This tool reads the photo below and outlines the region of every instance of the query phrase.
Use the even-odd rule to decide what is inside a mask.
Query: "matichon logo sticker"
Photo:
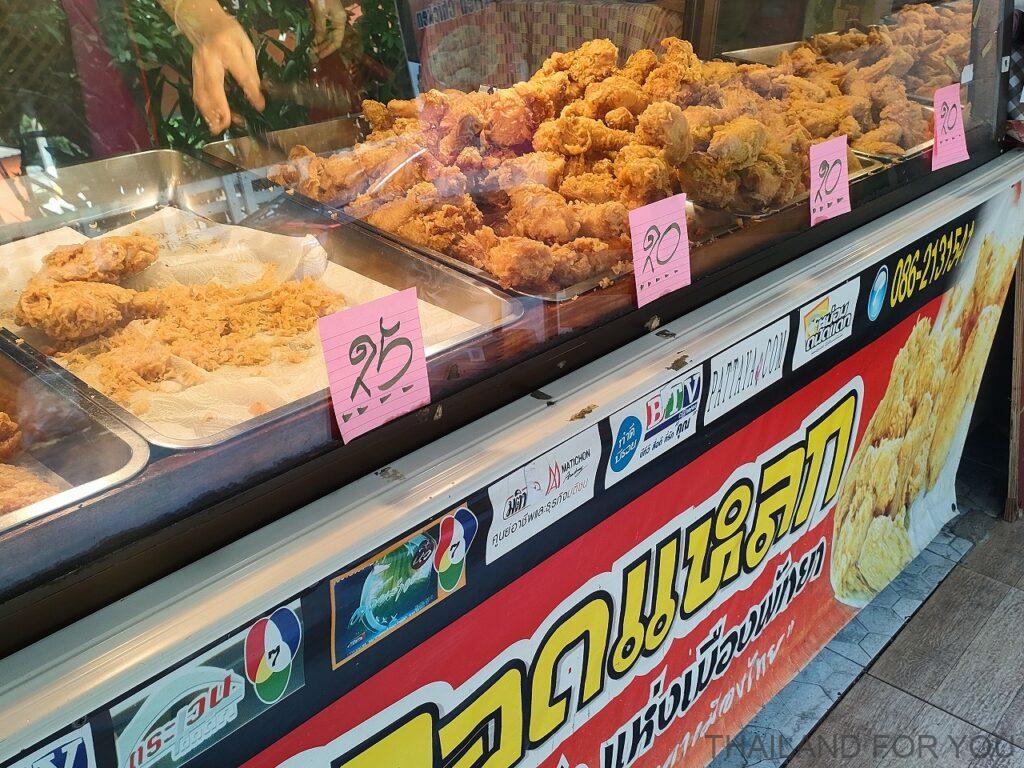
[[[799,309],[799,324],[798,337],[793,356],[793,369],[797,368],[852,336],[855,310],[860,287],[859,277],[845,283]]]
[[[606,470],[605,486],[609,487],[696,433],[698,411],[703,389],[703,366],[697,366],[675,378],[658,390],[643,397],[611,416],[610,423],[613,442]]]
[[[486,562],[490,564],[511,551],[594,497],[594,487],[601,454],[600,437],[597,424],[573,437],[493,484],[487,489],[493,513],[486,544]]]
[[[304,685],[301,607],[297,600],[259,619],[245,630],[231,637],[111,708],[119,768],[171,768],[188,763],[204,751],[261,714],[286,696]]]

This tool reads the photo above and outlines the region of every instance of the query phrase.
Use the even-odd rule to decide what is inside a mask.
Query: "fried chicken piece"
[[[631,111],[625,107],[618,107],[606,113],[604,117],[604,121],[607,126],[614,129],[626,131],[634,130],[638,121]]]
[[[633,142],[634,136],[629,131],[615,130],[592,118],[580,117],[560,117],[542,124],[533,137],[533,148],[538,151],[548,151],[564,155],[605,154],[619,150]]]
[[[658,55],[651,49],[640,49],[630,55],[625,64],[618,73],[626,78],[641,86],[646,80],[648,76],[659,64]]]
[[[554,266],[551,248],[545,244],[529,238],[512,236],[500,238],[498,243],[484,255],[479,266],[492,275],[505,287],[514,287],[522,289],[536,288],[543,289],[549,286]]]
[[[85,339],[118,327],[136,318],[153,317],[160,314],[165,306],[156,294],[139,292],[109,284],[77,281],[55,282],[42,275],[31,279],[21,294],[15,312],[15,319],[22,325],[37,329],[58,341],[75,341]]]
[[[511,88],[497,91],[484,113],[484,128],[480,138],[486,146],[515,147],[529,143],[540,124],[555,115],[553,103],[542,87],[532,83],[519,83]]]
[[[513,232],[517,235],[548,243],[565,243],[574,239],[579,231],[580,225],[573,210],[560,194],[544,186],[533,184],[528,184],[509,190],[511,207],[507,215],[507,221]]]
[[[932,121],[923,105],[905,99],[889,104],[881,109],[880,118],[882,124],[889,122],[897,124],[901,130],[899,143],[903,148],[908,149],[926,141],[932,136],[933,130]]]
[[[429,182],[421,182],[412,187],[405,196],[382,205],[367,216],[366,222],[386,231],[398,233],[404,228],[406,232],[416,232],[415,219],[431,214],[437,214],[423,225],[422,231],[440,235],[446,228],[455,227],[457,231],[473,231],[482,224],[482,215],[470,196],[465,194],[449,197],[440,195],[435,185]]]
[[[763,123],[751,118],[742,117],[715,128],[707,151],[709,156],[721,162],[726,168],[742,168],[753,163],[764,148],[768,138],[767,131]]]
[[[677,165],[685,160],[693,148],[693,141],[690,135],[689,125],[681,108],[670,102],[654,102],[639,117],[636,133],[639,143],[663,149],[665,161],[671,165]]]
[[[598,203],[574,202],[569,204],[579,223],[579,238],[598,238],[606,241],[617,240],[630,237],[628,210],[625,205],[617,200]]]
[[[603,240],[592,237],[580,237],[567,244],[556,245],[551,249],[553,264],[551,278],[563,288],[608,272],[616,265],[626,260],[627,256],[625,250],[613,249]]]
[[[563,179],[558,189],[559,193],[567,200],[591,203],[601,203],[620,200],[622,194],[622,190],[611,173],[601,173],[587,172],[573,176],[569,176]]]
[[[668,101],[682,107],[699,104],[705,98],[710,85],[703,77],[699,67],[690,66],[679,61],[673,60],[663,62],[651,72],[642,87],[651,102]]]
[[[689,67],[699,67],[701,62],[695,53],[692,44],[688,40],[684,40],[677,37],[669,37],[660,41],[660,45],[665,49],[665,53],[661,60],[664,62],[677,62]]]
[[[904,150],[900,143],[903,133],[899,124],[891,121],[886,121],[881,123],[879,127],[865,133],[859,138],[851,143],[852,148],[869,154],[890,155],[898,156],[903,154]]]
[[[390,129],[394,122],[394,116],[385,104],[371,99],[364,99],[361,106],[363,115],[371,127],[371,131],[384,131]]]
[[[552,152],[533,152],[502,161],[500,165],[488,175],[484,189],[507,191],[526,184],[537,184],[553,189],[557,189],[564,172],[566,161],[563,156]]]
[[[626,77],[613,75],[603,80],[588,85],[585,91],[584,101],[589,107],[589,116],[600,119],[604,118],[607,113],[618,108],[624,108],[634,115],[638,115],[646,109],[650,102],[649,98],[639,89],[634,81]]]
[[[474,207],[444,204],[427,212],[418,215],[399,225],[395,231],[398,235],[416,243],[446,254],[460,243],[462,236],[475,230],[482,226],[483,219],[478,209]]]
[[[626,147],[619,152],[614,161],[614,175],[622,190],[624,199],[631,208],[657,201],[671,195],[673,191],[674,173],[666,162],[662,151],[654,147],[638,144]]]
[[[0,411],[0,461],[5,461],[13,457],[20,447],[22,436],[21,430],[18,425],[7,413]]]
[[[480,227],[476,231],[465,233],[456,238],[447,251],[448,254],[464,262],[482,269],[486,269],[486,257],[488,252],[499,243],[499,238],[491,227],[485,225]]]
[[[23,468],[4,464],[0,464],[0,514],[11,513],[60,493],[58,488],[38,478],[29,471]]]
[[[58,247],[43,258],[44,272],[49,279],[60,282],[77,281],[112,283],[143,270],[155,261],[159,247],[157,241],[151,237],[138,235],[134,236],[112,236],[100,238],[78,245]]]
[[[572,81],[585,88],[592,83],[600,81],[610,76],[617,66],[618,60],[618,49],[609,39],[595,39],[583,43],[575,52],[567,71]]]
[[[739,187],[739,178],[738,174],[704,152],[693,152],[686,160],[677,175],[681,187],[689,200],[707,207],[726,210],[734,205]]]

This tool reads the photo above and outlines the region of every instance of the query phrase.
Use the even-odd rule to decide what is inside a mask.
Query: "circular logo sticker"
[[[261,618],[250,627],[244,643],[245,674],[261,702],[272,705],[282,698],[290,680],[292,666],[298,652],[301,639],[301,624],[294,611],[287,607],[280,607],[268,617]]]
[[[434,554],[434,568],[438,576],[438,583],[445,592],[451,592],[460,585],[464,571],[466,554],[475,537],[478,525],[475,515],[466,507],[460,507],[453,513],[442,519],[439,531],[439,542]]]
[[[875,277],[868,297],[867,308],[868,315],[871,321],[876,320],[884,307],[887,290],[888,278],[888,270],[886,265],[882,265]]]
[[[643,431],[643,427],[639,419],[634,416],[629,416],[621,424],[613,446],[610,462],[611,469],[616,472],[622,471],[628,465],[638,448]]]

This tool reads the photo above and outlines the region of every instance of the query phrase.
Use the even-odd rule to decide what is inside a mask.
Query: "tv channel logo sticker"
[[[854,313],[860,286],[860,278],[855,278],[805,305],[799,311],[798,337],[793,356],[793,368],[796,369],[842,341],[852,336]]]
[[[297,615],[288,606],[282,606],[274,611],[271,615],[260,619],[249,628],[244,644],[245,674],[259,700],[265,704],[274,704],[282,698],[290,680],[293,664],[299,651],[302,634],[301,623]]]
[[[878,271],[875,277],[870,290],[867,303],[867,312],[870,320],[875,321],[880,315],[884,307],[887,295],[887,291],[889,274],[888,267],[883,264]]]
[[[606,472],[605,486],[609,487],[696,433],[697,415],[703,389],[703,366],[695,366],[659,389],[636,401],[612,416],[610,422],[613,441]]]
[[[445,592],[451,592],[462,585],[467,553],[475,537],[478,527],[478,520],[468,507],[462,506],[441,520],[438,545],[434,553],[434,568],[438,576],[438,585]]]
[[[82,727],[51,741],[43,747],[12,764],[8,764],[8,768],[96,768],[91,726],[87,724]]]

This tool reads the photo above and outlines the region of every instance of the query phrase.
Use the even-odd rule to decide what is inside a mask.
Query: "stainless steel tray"
[[[426,350],[428,358],[518,320],[524,314],[521,302],[379,236],[321,215],[296,201],[276,186],[266,190],[267,203],[241,193],[244,185],[251,191],[251,173],[224,173],[200,159],[169,150],[161,150],[116,159],[117,172],[132,180],[138,193],[127,195],[129,203],[120,202],[121,184],[91,174],[111,173],[110,161],[74,167],[77,181],[91,194],[87,218],[64,217],[58,224],[71,226],[91,236],[99,235],[168,205],[198,213],[210,219],[292,234],[318,234],[330,260],[398,290],[416,286],[420,298],[475,322],[480,328]],[[47,362],[50,369],[153,445],[175,450],[197,449],[214,446],[296,412],[329,396],[325,389],[205,438],[175,439],[159,433],[134,414],[92,388],[52,360]],[[227,200],[237,191],[239,195],[230,206]],[[74,190],[62,174],[62,185]],[[58,222],[38,230],[52,229]],[[128,162],[138,157],[136,167]],[[101,193],[114,196],[106,200]],[[0,237],[7,233],[0,227]]]
[[[203,151],[223,162],[250,171],[263,179],[273,164],[285,161],[292,146],[301,144],[318,154],[343,151],[362,139],[364,132],[361,118],[350,116],[307,126],[273,132],[259,138],[247,137],[208,144]],[[346,221],[374,236],[383,238],[442,263],[514,295],[550,302],[559,302],[571,300],[607,281],[616,281],[628,275],[630,270],[617,274],[610,271],[556,291],[536,292],[505,288],[490,274],[446,254],[407,240],[399,236],[352,218],[324,203],[310,199],[296,192],[293,196],[334,218],[344,217]],[[691,218],[710,220],[704,228],[706,232],[695,245],[719,237],[739,226],[735,219],[723,221],[723,213],[691,207]],[[623,255],[628,262],[629,253]]]
[[[859,150],[853,150],[861,158],[873,160],[880,163],[887,164],[902,162],[919,156],[934,146],[934,139],[929,139],[906,150],[902,154],[896,155],[890,155],[874,153],[870,153]],[[933,107],[921,104],[930,115],[934,114]],[[934,120],[932,122],[934,126]]]
[[[773,66],[777,63],[779,55],[786,52],[791,52],[805,41],[795,41],[771,45],[734,50],[721,53],[722,58],[741,63],[755,63]]]
[[[20,423],[24,436],[21,453],[26,454],[53,479],[72,486],[55,495],[0,517],[0,535],[124,483],[139,473],[149,461],[149,448],[142,438],[129,430],[49,367],[44,360],[20,348],[17,339],[8,331],[0,329],[0,401],[10,408],[9,401],[16,403],[10,415]]]

